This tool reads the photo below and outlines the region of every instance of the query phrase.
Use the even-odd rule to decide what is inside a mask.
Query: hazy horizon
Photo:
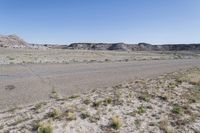
[[[103,0],[99,1],[89,0],[85,1],[77,0],[62,0],[58,1],[50,0],[28,0],[22,0],[18,1],[14,0],[2,0],[0,6],[0,16],[2,21],[0,21],[0,34],[4,35],[15,34],[22,38],[29,43],[50,44],[68,44],[76,42],[110,43],[116,43],[121,42],[135,44],[142,42],[153,44],[178,44],[182,43],[186,44],[191,43],[199,43],[200,41],[199,34],[200,36],[200,1],[196,0],[189,1],[187,0],[170,0],[166,1],[158,0],[128,0],[124,1],[120,0]]]

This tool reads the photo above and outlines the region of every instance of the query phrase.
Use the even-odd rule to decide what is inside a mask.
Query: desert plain
[[[47,48],[43,49],[26,49],[0,48],[0,133],[52,133],[66,133],[121,132],[151,132],[164,133],[187,132],[195,133],[200,132],[200,51],[110,51],[88,50],[52,49]]]

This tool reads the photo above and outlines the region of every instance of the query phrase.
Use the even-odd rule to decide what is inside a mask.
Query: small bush
[[[122,119],[118,116],[114,116],[113,118],[112,116],[112,120],[111,118],[112,122],[111,126],[116,129],[119,129],[122,125],[123,124]]]
[[[180,106],[176,105],[174,105],[171,111],[173,112],[171,113],[180,114],[182,113],[182,108]]]
[[[111,104],[112,102],[112,98],[106,98],[104,101],[104,103]]]
[[[42,102],[35,105],[35,110],[38,110],[42,108],[42,106],[46,104],[45,102]]]
[[[69,112],[71,111],[67,112],[66,113],[67,120],[72,121],[72,120],[76,120],[76,113],[74,112]]]
[[[144,106],[139,106],[141,107],[138,107],[137,113],[141,115],[142,114],[146,112],[146,108],[145,110]]]
[[[52,133],[52,127],[50,123],[39,123],[37,131],[37,133]]]
[[[53,109],[53,111],[49,113],[49,116],[55,118],[59,117],[61,113],[62,112],[58,109]]]

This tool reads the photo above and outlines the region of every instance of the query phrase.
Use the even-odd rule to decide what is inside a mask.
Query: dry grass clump
[[[37,103],[34,108],[36,110],[38,110],[42,108],[42,106],[46,105],[48,103],[44,102],[39,102],[41,103]]]
[[[109,97],[105,99],[104,99],[103,103],[104,101],[104,105],[111,104],[113,100],[111,99],[113,98]]]
[[[37,133],[52,133],[53,131],[53,129],[50,123],[38,123],[38,126]]]
[[[66,116],[67,120],[72,121],[72,120],[76,120],[76,113],[71,111],[67,111],[69,112],[66,112]]]
[[[111,126],[116,129],[120,129],[118,128],[122,127],[123,123],[122,119],[118,116],[115,116],[111,118]]]
[[[61,114],[61,113],[60,109],[56,109],[56,108],[52,110],[53,111],[49,113],[49,116],[55,118],[59,117]]]

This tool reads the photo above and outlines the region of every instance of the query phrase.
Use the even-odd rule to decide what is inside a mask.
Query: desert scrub
[[[107,105],[112,103],[113,99],[112,101],[112,97],[111,99],[110,97],[103,100],[103,105],[107,106]]]
[[[76,120],[76,113],[71,111],[67,111],[69,112],[66,112],[66,119],[70,121],[75,120]]]
[[[148,102],[150,101],[151,95],[147,92],[145,92],[141,94],[138,98],[140,100],[142,100]]]
[[[177,114],[182,114],[183,111],[182,107],[176,104],[177,105],[174,105],[171,111],[172,113]]]
[[[61,114],[61,113],[60,109],[53,109],[49,114],[50,117],[56,118],[60,116]]]
[[[42,106],[46,105],[48,103],[42,102],[38,103],[37,103],[34,108],[36,110],[38,110],[42,108]]]
[[[111,118],[111,126],[115,129],[120,129],[118,128],[122,127],[123,123],[122,119],[118,116],[115,116]]]
[[[141,115],[142,114],[146,112],[146,108],[142,105],[137,108],[137,113]]]
[[[38,126],[37,133],[52,133],[53,130],[51,124],[49,123],[38,123]]]

